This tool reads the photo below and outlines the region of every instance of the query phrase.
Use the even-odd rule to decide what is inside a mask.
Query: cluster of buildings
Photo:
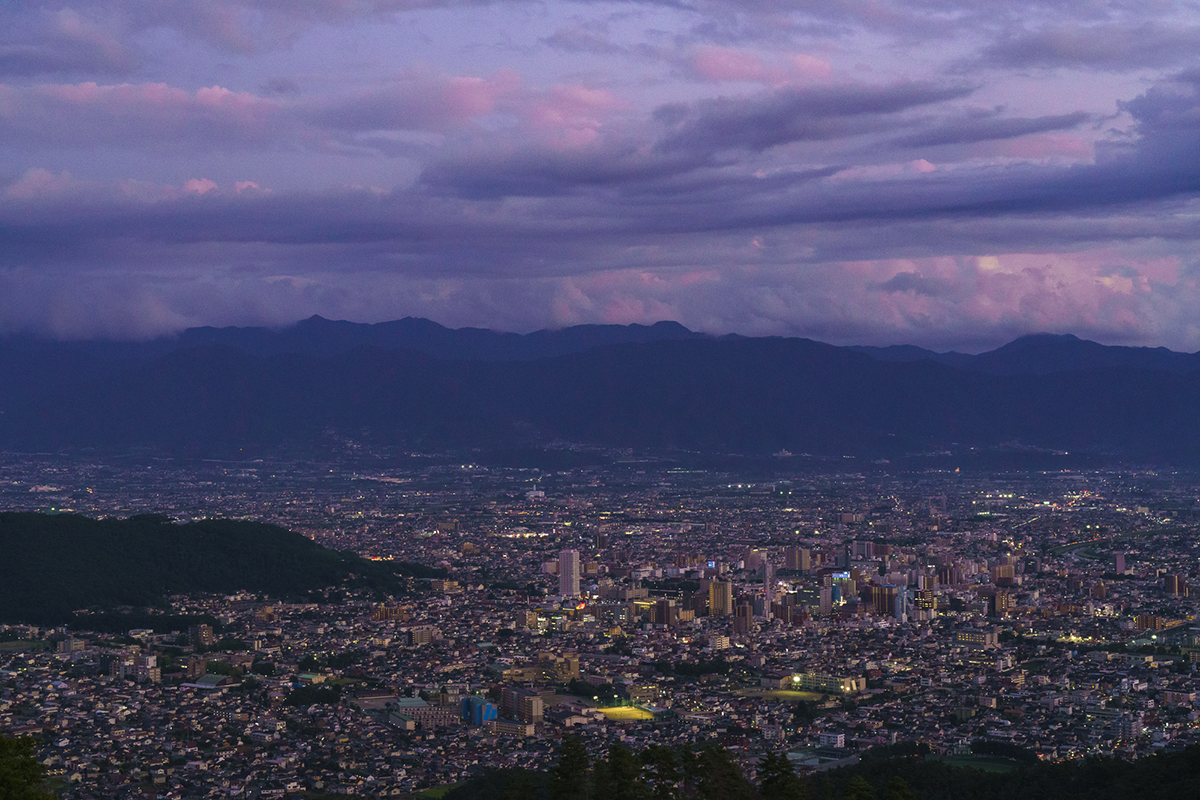
[[[550,765],[562,735],[577,735],[595,755],[617,740],[631,747],[720,742],[752,773],[765,754],[785,751],[799,770],[825,770],[874,747],[919,740],[951,760],[986,741],[1018,747],[1042,759],[1064,759],[1099,753],[1133,758],[1196,741],[1200,625],[1195,618],[1200,485],[1183,475],[1084,473],[983,476],[931,472],[908,476],[803,473],[753,483],[718,474],[633,462],[553,473],[444,464],[416,471],[334,473],[335,503],[313,468],[201,466],[191,484],[236,469],[212,515],[246,515],[287,524],[330,546],[437,569],[438,577],[409,580],[409,593],[389,598],[335,591],[322,603],[289,604],[257,594],[172,598],[172,612],[197,620],[186,630],[96,631],[0,626],[0,731],[37,738],[39,757],[66,798],[117,797],[135,791],[162,797],[285,796],[309,790],[386,797],[455,782],[492,767]],[[1,462],[5,503],[41,503],[82,466],[57,465],[65,474],[26,473]],[[147,479],[126,481],[126,495],[112,485],[87,495],[129,512],[148,510]],[[160,468],[177,481],[185,466]]]

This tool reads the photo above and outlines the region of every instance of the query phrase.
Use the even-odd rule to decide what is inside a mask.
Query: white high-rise
[[[579,554],[577,550],[569,549],[560,552],[558,563],[559,595],[565,597],[571,597],[580,595],[580,583]]]
[[[764,587],[763,594],[763,603],[764,611],[763,616],[768,620],[773,619],[772,606],[775,601],[775,583],[774,568],[770,561],[764,559],[762,565],[763,583]]]

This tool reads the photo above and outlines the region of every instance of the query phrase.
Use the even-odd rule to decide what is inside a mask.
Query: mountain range
[[[922,452],[997,449],[1089,453],[1099,457],[1179,464],[1200,463],[1200,356],[1159,348],[1111,347],[1065,335],[1033,334],[982,354],[939,353],[914,347],[840,347],[800,338],[708,336],[667,321],[648,326],[589,325],[522,335],[469,328],[453,330],[420,318],[370,325],[313,318],[285,328],[198,328],[150,342],[52,342],[23,337],[0,338],[0,449],[15,451],[151,448],[202,456],[302,446],[332,434],[381,445],[414,449],[563,446],[757,454],[781,452],[887,458]]]

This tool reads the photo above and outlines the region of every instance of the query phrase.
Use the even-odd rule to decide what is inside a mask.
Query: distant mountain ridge
[[[627,344],[707,339],[776,339],[785,337],[714,336],[690,330],[676,321],[661,321],[648,325],[586,324],[521,334],[468,327],[453,329],[427,319],[410,317],[382,323],[357,323],[314,316],[282,328],[256,327],[197,327],[147,341],[55,341],[19,336],[0,337],[0,364],[18,354],[63,358],[71,368],[79,368],[90,358],[113,362],[152,360],[176,351],[204,347],[227,347],[258,357],[292,354],[331,357],[361,347],[414,351],[441,360],[473,360],[491,362],[526,361],[585,352],[593,348]],[[1037,374],[1116,367],[1126,367],[1183,374],[1200,370],[1200,353],[1184,353],[1158,348],[1103,345],[1068,334],[1039,333],[1022,336],[996,349],[976,355],[957,352],[938,352],[911,345],[872,346],[852,345],[842,349],[865,354],[877,360],[896,363],[930,361],[952,367],[999,375]]]
[[[1071,334],[1052,334],[1042,333],[1023,336],[994,350],[975,355],[952,352],[940,353],[909,345],[899,345],[887,347],[851,346],[847,348],[881,360],[901,363],[926,360],[964,369],[998,375],[1046,375],[1052,373],[1120,367],[1184,374],[1200,370],[1200,353],[1182,353],[1163,348],[1108,346],[1081,339]]]
[[[557,440],[599,447],[687,449],[701,452],[851,454],[884,458],[929,449],[1009,447],[1101,453],[1114,458],[1147,458],[1200,464],[1200,356],[1155,348],[1108,347],[1069,336],[1031,335],[984,354],[938,353],[910,347],[838,347],[805,339],[706,336],[669,322],[648,326],[586,326],[521,335],[470,329],[454,331],[423,319],[364,325],[313,318],[280,331],[257,328],[199,329],[141,345],[0,340],[0,450],[150,447],[197,454],[306,445],[331,432],[368,442],[417,448],[539,447]]]
[[[598,346],[684,339],[705,338],[704,334],[692,332],[677,322],[662,321],[649,325],[578,325],[555,330],[540,330],[525,335],[478,328],[448,328],[430,320],[410,317],[383,323],[357,323],[314,316],[279,329],[264,327],[191,327],[177,334],[142,342],[128,342],[103,340],[54,342],[23,337],[0,338],[0,349],[46,352],[55,351],[81,354],[111,360],[143,360],[159,357],[178,350],[217,346],[229,347],[259,357],[287,354],[331,356],[361,347],[410,350],[445,360],[521,361],[580,352]]]

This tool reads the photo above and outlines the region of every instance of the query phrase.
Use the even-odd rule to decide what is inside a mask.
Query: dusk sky
[[[72,3],[23,1],[0,4],[0,333],[143,338],[198,325],[283,325],[314,314],[366,323],[421,315],[446,325],[524,331],[582,323],[675,321],[709,333],[804,336],[839,344],[911,344],[976,352],[1031,332],[1072,333],[1102,342],[1200,349],[1200,7],[1188,1],[968,2],[964,0],[750,0],[746,2],[421,2],[417,0],[94,0]]]

